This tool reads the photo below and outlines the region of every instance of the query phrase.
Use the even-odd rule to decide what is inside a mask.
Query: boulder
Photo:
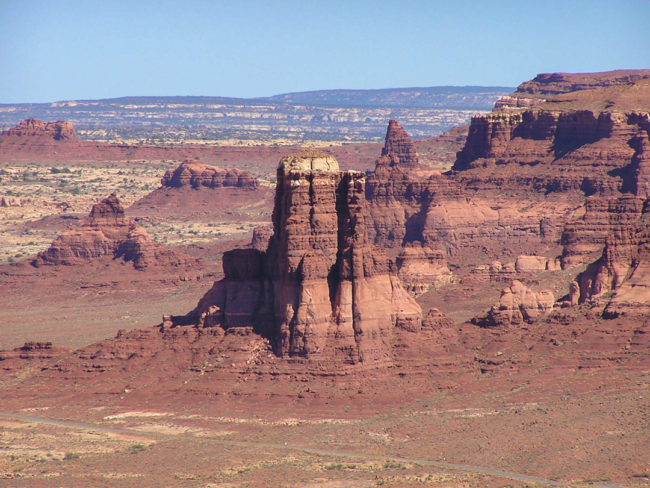
[[[541,316],[548,313],[553,310],[555,300],[553,294],[550,290],[544,290],[537,292],[533,291],[518,280],[514,280],[510,287],[504,289],[498,302],[490,310],[485,318],[484,325],[491,326],[500,326],[521,325],[525,323],[532,323]]]

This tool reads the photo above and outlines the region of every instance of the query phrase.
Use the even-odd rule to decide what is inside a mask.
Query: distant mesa
[[[130,215],[146,218],[169,219],[199,219],[203,221],[216,222],[250,221],[269,222],[273,200],[272,189],[262,184],[251,173],[235,168],[224,169],[206,164],[191,159],[187,159],[173,170],[167,170],[161,180],[161,186],[135,202],[128,210]]]
[[[199,189],[204,187],[209,188],[234,187],[240,188],[255,189],[259,187],[259,181],[248,172],[240,170],[236,168],[224,169],[218,167],[200,163],[198,161],[189,159],[182,162],[176,169],[167,171],[162,178],[161,183],[163,187],[176,188],[191,187],[195,189]]]
[[[15,127],[4,131],[0,133],[1,137],[18,138],[35,137],[51,139],[57,141],[76,141],[77,139],[73,125],[68,122],[63,121],[49,122],[47,123],[34,118],[30,118],[21,122]]]
[[[144,229],[129,218],[125,216],[124,209],[115,195],[111,195],[93,206],[83,225],[65,232],[55,239],[47,250],[40,253],[32,263],[34,266],[53,265],[62,265],[66,266],[81,265],[93,259],[106,257],[132,264],[135,269],[140,270],[155,267],[188,267],[196,264],[196,260],[182,255],[152,240]]]
[[[615,70],[615,71],[591,73],[545,73],[539,74],[533,79],[520,84],[514,93],[498,100],[495,104],[495,109],[528,108],[565,94],[591,90],[599,90],[633,84],[643,80],[650,80],[650,70]]]

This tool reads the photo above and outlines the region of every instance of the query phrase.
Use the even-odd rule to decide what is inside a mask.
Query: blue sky
[[[515,86],[541,72],[582,72],[629,68],[650,68],[650,0],[545,0],[349,1],[269,0],[188,1],[0,0],[0,103],[35,102],[134,95],[196,95],[250,97],[297,91],[338,88],[377,88],[444,85],[488,85]]]

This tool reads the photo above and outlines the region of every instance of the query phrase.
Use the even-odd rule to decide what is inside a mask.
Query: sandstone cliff
[[[270,340],[277,355],[315,359],[320,358],[345,363],[383,364],[391,361],[391,339],[396,327],[417,332],[421,327],[421,309],[403,287],[397,275],[395,266],[381,250],[371,245],[367,238],[365,218],[365,179],[362,173],[352,171],[340,172],[335,158],[319,151],[305,151],[282,159],[277,171],[277,184],[273,217],[274,232],[265,253],[255,249],[240,249],[225,253],[223,259],[225,278],[215,284],[185,321],[197,321],[204,326],[218,325],[225,329],[252,326],[256,332]]]
[[[398,268],[398,275],[409,291],[416,296],[426,292],[431,288],[438,288],[454,281],[454,277],[448,268],[444,252],[440,249],[433,249],[426,246],[422,246],[420,242],[413,242],[405,245],[396,259],[396,263]]]
[[[582,91],[600,90],[604,88],[625,86],[640,81],[650,79],[650,70],[615,70],[615,71],[591,73],[545,73],[537,75],[533,80],[526,81],[519,85],[516,91],[512,94],[499,100],[495,104],[495,108],[500,109],[525,108],[530,107],[562,95]]]
[[[378,160],[375,171],[368,175],[369,235],[379,245],[397,248],[408,242],[418,241],[427,246],[444,250],[449,263],[459,266],[478,266],[528,253],[554,259],[561,251],[564,268],[591,262],[602,250],[607,236],[616,226],[616,213],[608,210],[612,206],[622,207],[619,217],[625,220],[630,212],[638,214],[640,207],[633,202],[613,201],[626,194],[634,198],[645,198],[650,180],[648,150],[650,71],[607,74],[542,76],[534,83],[544,85],[538,92],[548,96],[523,107],[498,106],[493,113],[473,117],[463,150],[459,151],[452,172],[442,174],[406,168],[400,164],[399,158],[387,154]]]
[[[600,303],[605,306],[603,314],[607,319],[621,315],[650,317],[650,200],[641,201],[636,201],[640,211],[628,215],[624,222],[618,222],[609,233],[601,257],[589,265],[585,271],[578,276],[577,281],[578,286],[574,287],[574,296],[580,304],[586,301]]]
[[[397,248],[411,242],[418,242],[426,247],[443,250],[448,261],[457,265],[478,265],[521,254],[555,253],[565,220],[574,214],[580,205],[580,191],[565,193],[544,193],[530,189],[537,180],[531,177],[511,182],[509,174],[496,173],[485,177],[476,171],[441,174],[430,170],[406,168],[394,156],[386,155],[377,159],[375,171],[367,175],[366,197],[368,201],[368,230],[370,238],[380,246]]]
[[[47,250],[39,254],[32,263],[34,266],[49,265],[80,265],[91,259],[107,256],[117,260],[132,263],[135,268],[141,270],[151,267],[180,267],[195,264],[195,260],[184,256],[152,240],[144,229],[132,220],[125,216],[124,209],[115,195],[111,195],[94,206],[83,225],[65,232],[58,237]]]

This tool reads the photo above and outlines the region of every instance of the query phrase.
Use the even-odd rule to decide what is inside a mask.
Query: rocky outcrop
[[[504,289],[498,302],[491,308],[486,317],[478,321],[479,324],[490,327],[500,326],[521,325],[525,323],[532,323],[541,316],[548,313],[553,310],[555,300],[552,292],[548,290],[544,290],[537,292],[533,291],[518,280],[514,280],[510,287]]]
[[[536,191],[533,187],[536,180],[532,176],[513,182],[509,173],[503,174],[494,173],[486,177],[475,170],[442,175],[438,172],[404,168],[396,158],[386,155],[377,160],[374,172],[368,174],[366,190],[369,212],[369,236],[376,244],[386,247],[400,247],[407,243],[417,241],[430,248],[443,250],[448,261],[456,265],[482,265],[507,256],[513,258],[522,253],[530,254],[555,252],[567,216],[574,212],[580,201],[578,190],[569,195]]]
[[[40,253],[32,263],[34,266],[49,265],[80,265],[92,259],[108,256],[116,260],[132,263],[135,268],[141,270],[151,267],[178,267],[193,264],[194,260],[181,255],[162,245],[151,240],[144,228],[125,216],[124,209],[115,195],[111,195],[94,206],[83,225],[65,232],[58,237],[46,251]]]
[[[385,143],[381,153],[382,156],[390,156],[404,168],[417,168],[419,165],[415,146],[407,133],[397,121],[398,120],[390,119],[385,138]]]
[[[50,139],[54,141],[73,141],[77,140],[74,128],[69,122],[61,121],[51,122],[47,123],[34,118],[30,118],[23,121],[13,128],[0,132],[0,137],[12,139],[22,139],[35,138]]]
[[[561,259],[563,269],[590,263],[601,254],[609,234],[619,234],[639,219],[644,207],[644,200],[633,195],[626,195],[619,198],[607,198],[595,196],[586,198],[584,214],[581,218],[567,223],[562,234],[561,241],[563,248]]]
[[[578,290],[573,294],[578,296],[578,302],[602,302],[605,306],[603,316],[612,318],[621,315],[650,317],[650,199],[642,202],[642,213],[634,214],[623,224],[619,224],[609,235],[601,257],[589,265],[585,271],[577,277]]]
[[[22,346],[9,351],[0,351],[0,369],[6,372],[11,371],[16,367],[20,367],[20,363],[26,360],[33,363],[45,360],[49,360],[64,356],[70,353],[69,350],[53,346],[52,342],[38,341],[31,341],[26,343]]]
[[[416,241],[416,242],[406,244],[396,259],[396,263],[398,268],[398,275],[409,291],[415,296],[421,295],[426,292],[431,288],[438,288],[453,281],[454,277],[447,265],[444,251],[427,247]]]
[[[563,94],[579,91],[599,89],[626,85],[650,78],[650,70],[615,70],[615,71],[592,73],[547,73],[539,74],[533,79],[520,84],[516,91],[511,95],[498,100],[495,104],[495,109],[527,108]]]
[[[458,154],[453,169],[459,171],[471,169],[491,169],[493,174],[497,165],[499,172],[512,180],[512,184],[523,183],[541,190],[556,192],[560,191],[579,190],[587,194],[613,195],[621,189],[621,178],[611,174],[629,165],[634,152],[628,144],[630,139],[639,133],[640,127],[625,114],[584,110],[572,110],[565,112],[547,111],[540,108],[518,113],[498,112],[473,117],[465,146]],[[510,174],[506,166],[516,167],[516,172]]]
[[[514,262],[501,263],[500,261],[494,261],[488,265],[483,265],[473,268],[463,282],[473,281],[482,282],[510,282],[517,277],[523,277],[527,275],[532,275],[548,271],[555,271],[560,269],[560,263],[558,258],[549,258],[542,256],[519,255]]]
[[[273,235],[273,231],[271,227],[267,226],[256,226],[253,230],[251,242],[249,245],[250,248],[255,249],[259,251],[264,251],[267,249],[269,241]]]
[[[259,184],[258,180],[249,173],[236,168],[222,169],[218,167],[200,163],[193,160],[186,160],[175,169],[167,171],[162,178],[161,183],[163,187],[179,188],[186,187],[190,187],[197,189],[204,187],[210,188],[233,187],[252,189],[258,188]]]
[[[199,303],[196,309],[180,322],[186,323],[195,321],[204,326],[219,326],[225,329],[252,326],[257,333],[270,340],[276,354],[283,357],[305,358],[350,363],[383,364],[391,361],[391,338],[396,327],[413,332],[421,328],[421,309],[405,290],[397,276],[396,267],[381,250],[371,245],[367,239],[365,216],[365,178],[362,173],[351,171],[341,172],[335,159],[326,153],[315,151],[304,151],[282,159],[277,171],[277,182],[273,220],[274,233],[265,252],[254,249],[237,249],[224,254],[223,263],[225,278],[215,284]]]

